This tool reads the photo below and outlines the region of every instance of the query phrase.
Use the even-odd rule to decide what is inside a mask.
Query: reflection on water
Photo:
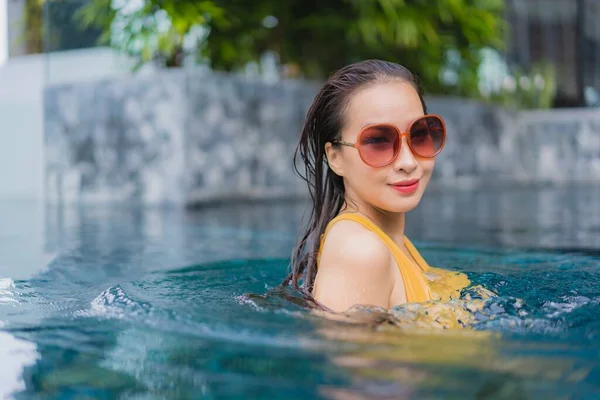
[[[306,202],[286,203],[235,205],[194,210],[92,207],[50,208],[45,209],[45,241],[43,249],[27,235],[16,236],[11,244],[21,250],[5,250],[5,254],[24,253],[30,248],[40,254],[59,254],[60,258],[50,270],[64,270],[70,266],[75,266],[70,272],[77,274],[85,265],[92,264],[96,275],[101,271],[107,278],[146,270],[163,269],[233,258],[288,257],[306,210]],[[516,188],[511,190],[487,189],[469,191],[433,190],[426,194],[420,206],[408,216],[407,231],[413,241],[465,247],[559,249],[599,250],[600,243],[600,186],[574,188]],[[19,232],[18,219],[7,220]],[[5,225],[3,229],[6,233],[12,230]],[[4,212],[9,215],[11,205]]]
[[[14,228],[2,224],[0,248],[6,268],[0,269],[0,354],[27,354],[23,362],[13,362],[12,387],[22,392],[18,397],[63,398],[67,396],[143,398],[322,398],[345,399],[424,398],[594,398],[600,396],[600,324],[599,189],[598,188],[452,192],[430,191],[419,208],[408,217],[408,233],[431,265],[465,272],[473,282],[499,295],[490,299],[473,291],[452,302],[402,306],[390,311],[358,308],[350,317],[325,318],[279,296],[247,297],[249,293],[263,294],[282,280],[305,207],[305,202],[214,207],[196,210],[89,207],[46,208],[41,214],[27,213],[23,205],[7,219]],[[37,255],[54,254],[53,260],[37,270],[20,268],[26,250]],[[26,225],[39,235],[30,240],[17,215],[29,219]],[[456,322],[456,316],[467,321],[468,329],[444,329]],[[15,204],[0,204],[3,215],[10,216]]]
[[[583,363],[578,353],[586,349],[573,346],[562,348],[558,345],[504,339],[499,335],[478,331],[463,331],[441,332],[422,330],[415,332],[411,330],[400,331],[393,326],[371,331],[358,327],[328,327],[320,330],[323,335],[337,341],[341,340],[362,345],[353,351],[348,351],[334,358],[333,362],[351,371],[356,388],[366,398],[391,398],[397,394],[411,395],[406,398],[427,398],[431,397],[454,398],[500,398],[504,399],[527,398],[568,398],[575,394],[586,393],[591,382],[590,375],[597,366],[596,362]],[[379,384],[385,388],[387,396],[383,396]]]
[[[474,245],[493,247],[546,248],[550,249],[563,248],[600,249],[600,184],[575,187],[494,187],[465,191],[458,191],[441,188],[426,193],[420,206],[408,216],[408,226],[413,235],[423,240],[455,244]]]
[[[54,255],[47,253],[44,246],[45,227],[44,220],[44,208],[40,203],[32,201],[10,200],[0,200],[0,278],[24,279],[44,270]]]

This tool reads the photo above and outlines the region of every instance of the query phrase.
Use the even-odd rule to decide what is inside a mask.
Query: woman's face
[[[407,143],[407,138],[403,136],[398,157],[391,163],[382,167],[371,167],[363,162],[357,149],[347,146],[333,146],[326,144],[327,160],[334,172],[343,177],[347,198],[364,205],[373,207],[388,212],[406,212],[416,208],[429,182],[435,163],[434,159],[420,157],[413,154]],[[407,132],[412,121],[425,114],[420,99],[415,89],[408,83],[401,81],[389,81],[370,85],[353,93],[345,113],[345,121],[342,131],[342,141],[356,143],[359,134],[364,126],[379,123],[395,125],[401,132]],[[416,185],[405,186],[413,180],[417,181]]]

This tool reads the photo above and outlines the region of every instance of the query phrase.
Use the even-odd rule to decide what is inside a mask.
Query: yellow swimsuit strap
[[[399,268],[404,284],[408,302],[418,302],[432,300],[432,294],[423,272],[429,270],[429,267],[417,250],[407,237],[404,238],[405,245],[417,264],[413,263],[391,238],[376,225],[370,219],[363,215],[358,213],[344,213],[337,216],[329,222],[324,233],[321,237],[317,261],[320,259],[321,250],[326,236],[333,225],[340,220],[349,220],[357,222],[376,234],[386,245],[392,254]]]

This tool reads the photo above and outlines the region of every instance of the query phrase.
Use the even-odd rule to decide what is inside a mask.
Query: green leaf
[[[481,61],[477,53],[484,48],[502,48],[504,40],[503,0],[322,0],[311,2],[304,0],[255,0],[251,1],[231,0],[145,0],[142,9],[131,15],[124,15],[121,10],[113,10],[110,6],[111,0],[91,0],[77,16],[85,24],[94,24],[102,27],[105,39],[111,36],[114,20],[122,24],[121,39],[112,45],[126,51],[141,63],[161,57],[172,59],[180,52],[183,38],[198,26],[203,27],[207,33],[196,49],[198,59],[208,63],[214,68],[230,71],[242,69],[247,63],[259,61],[265,51],[277,52],[282,63],[295,66],[305,78],[323,79],[335,69],[357,60],[376,57],[402,63],[418,75],[428,89],[438,93],[452,91],[477,95],[477,70]],[[453,47],[461,54],[459,87],[448,88],[440,80],[440,74],[447,66],[446,51]],[[156,16],[159,11],[167,15],[172,25],[168,33],[161,31]],[[265,27],[262,22],[268,16],[276,17],[278,24],[273,27]]]

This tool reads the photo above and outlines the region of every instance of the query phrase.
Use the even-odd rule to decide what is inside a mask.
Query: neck
[[[405,225],[405,219],[406,213],[393,213],[379,209],[370,205],[350,201],[346,201],[343,206],[341,212],[357,212],[363,214],[371,220],[399,246],[404,247]]]

